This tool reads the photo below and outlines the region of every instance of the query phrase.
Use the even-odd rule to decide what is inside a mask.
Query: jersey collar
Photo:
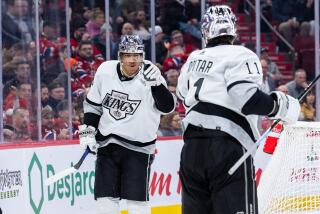
[[[220,42],[222,43],[212,45],[210,44],[207,45],[206,48],[217,47],[215,46],[226,45],[232,45],[232,44],[225,42]]]
[[[131,77],[127,77],[123,75],[120,69],[120,61],[117,65],[117,69],[116,67],[117,71],[117,73],[120,80],[121,81],[128,81],[132,80],[135,76]]]

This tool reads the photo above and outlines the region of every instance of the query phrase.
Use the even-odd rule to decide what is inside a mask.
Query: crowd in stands
[[[99,65],[106,60],[106,31],[110,34],[110,53],[111,59],[117,59],[118,45],[121,35],[138,34],[144,41],[146,53],[144,57],[150,61],[151,53],[150,2],[146,0],[135,0],[133,5],[132,0],[110,0],[110,17],[105,17],[104,6],[104,1],[92,0],[70,0],[70,17],[66,17],[65,0],[39,0],[40,60],[40,75],[41,89],[39,98],[37,87],[37,63],[36,20],[35,1],[27,0],[4,0],[2,6],[3,83],[4,133],[5,141],[11,142],[20,141],[26,142],[36,140],[44,141],[77,138],[77,127],[83,120],[83,109],[82,104]],[[284,84],[282,76],[276,63],[271,60],[268,54],[268,49],[261,49],[261,63],[263,70],[263,89],[267,93],[273,90],[285,90],[291,95],[295,97],[305,88],[308,82],[314,78],[314,55],[314,27],[313,0],[288,1],[276,0],[264,0],[261,5],[264,12],[279,31],[294,47],[297,54],[294,77],[291,82]],[[156,62],[166,80],[171,93],[175,93],[180,70],[190,53],[194,50],[201,48],[200,17],[200,0],[157,0],[156,4],[155,49]],[[178,100],[176,111],[162,117],[158,133],[159,136],[182,135],[181,120],[184,116],[185,112],[182,102]],[[315,121],[315,97],[313,91],[304,100],[302,106],[301,120]],[[70,61],[72,105],[72,115],[69,114],[68,98],[68,69],[66,20],[70,21],[70,47],[71,57]],[[38,139],[37,114],[40,110],[42,116],[41,139]],[[287,47],[278,39],[279,51],[287,51]],[[68,125],[69,117],[72,117],[72,136],[70,136]],[[110,24],[108,30],[105,22],[106,18]],[[38,109],[37,102],[41,102],[41,109]],[[221,3],[225,1],[216,1]]]

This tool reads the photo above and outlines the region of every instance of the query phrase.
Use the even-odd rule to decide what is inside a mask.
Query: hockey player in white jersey
[[[175,106],[175,97],[169,91],[159,69],[149,61],[144,60],[144,46],[140,38],[135,35],[127,35],[122,37],[119,46],[118,60],[108,61],[101,64],[97,71],[92,85],[84,102],[84,125],[79,127],[80,144],[86,148],[87,146],[93,151],[97,151],[97,155],[94,194],[97,204],[98,214],[119,214],[119,200],[127,199],[128,214],[150,214],[148,187],[150,168],[155,148],[156,134],[160,120],[160,115],[173,111]]]
[[[245,47],[233,45],[233,41],[236,37],[236,18],[228,6],[221,5],[209,7],[202,19],[201,29],[206,48],[192,52],[184,66],[178,79],[177,94],[183,101],[187,112],[183,123],[186,128],[184,135],[184,144],[181,155],[180,176],[182,184],[182,214],[250,214],[257,213],[256,187],[254,181],[254,173],[252,159],[248,158],[246,162],[231,176],[227,172],[243,154],[258,138],[257,115],[266,115],[273,119],[280,119],[287,123],[294,123],[298,119],[300,108],[298,100],[277,91],[273,92],[269,95],[264,93],[260,89],[262,82],[262,69],[258,56]]]

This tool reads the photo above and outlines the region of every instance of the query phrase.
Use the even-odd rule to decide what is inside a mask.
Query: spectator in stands
[[[142,40],[149,40],[151,36],[150,32],[148,30],[149,27],[147,26],[149,25],[146,19],[146,15],[144,10],[140,9],[136,12],[136,15],[134,21],[134,27],[133,34],[139,35]]]
[[[165,75],[167,83],[167,84],[171,86],[177,86],[178,79],[179,75],[179,71],[175,69],[171,69],[169,70],[165,73],[166,77]]]
[[[29,62],[25,61],[20,61],[16,62],[16,67],[14,71],[14,78],[7,82],[4,87],[4,97],[6,97],[10,92],[15,91],[19,84],[20,85],[22,83],[31,83],[33,82],[31,78],[31,66]]]
[[[158,131],[158,135],[161,136],[180,136],[182,135],[181,120],[179,113],[174,111],[174,112],[168,114],[163,116],[161,119],[162,121],[161,125]]]
[[[294,0],[285,0],[287,1],[279,0],[272,0],[272,7],[273,19],[274,19],[280,23],[285,22],[294,17],[296,18],[296,21],[300,22],[304,21],[304,19],[306,15],[306,1],[304,0],[300,1]]]
[[[186,14],[187,21],[189,24],[198,25],[200,21],[201,15],[201,9],[200,0],[190,0],[185,2]]]
[[[65,99],[65,90],[64,85],[56,81],[54,81],[48,85],[49,92],[48,105],[55,111],[53,112],[57,112],[57,110],[56,108],[59,103],[60,102]]]
[[[303,68],[308,72],[307,76],[307,80],[309,81],[315,78],[315,59],[314,40],[315,42],[314,36],[310,36],[310,29],[311,27],[309,22],[303,22],[300,27],[300,31],[299,35],[296,35],[293,41],[293,46],[295,49],[297,53],[297,66]]]
[[[142,0],[135,0],[134,2],[131,0],[121,0],[123,1],[118,1],[120,2],[119,9],[121,13],[121,17],[123,18],[125,22],[131,22],[134,20],[135,16],[135,12],[140,9],[144,7],[144,1]]]
[[[301,113],[299,119],[299,120],[304,121],[315,121],[316,119],[315,99],[315,95],[313,92],[309,92],[303,99],[303,101],[301,105]]]
[[[65,99],[60,102],[59,103],[56,108],[57,112],[56,110],[55,126],[57,129],[68,128],[68,121],[70,116],[71,118],[71,115],[69,115],[68,100]]]
[[[159,1],[160,13],[160,17],[157,18],[165,34],[170,35],[171,32],[178,29],[182,31],[187,34],[188,34],[199,40],[201,40],[201,33],[198,26],[194,23],[194,19],[193,21],[188,20],[187,14],[185,12],[185,0],[168,0],[166,1]],[[189,5],[190,7],[196,6],[197,5],[190,5],[189,4],[188,9],[190,9]]]
[[[90,38],[92,38],[98,34],[100,33],[100,29],[105,22],[105,17],[103,11],[102,12],[99,8],[94,10],[93,11],[93,15],[91,21],[90,19],[86,25],[86,29],[90,36]]]
[[[82,17],[87,21],[91,20],[93,17],[93,12],[92,8],[87,6],[83,6],[82,11]]]
[[[170,69],[175,69],[180,70],[187,58],[187,56],[184,52],[182,48],[179,46],[174,46],[168,49],[168,58],[167,58],[164,60],[162,70],[163,74],[164,74]]]
[[[299,30],[299,23],[296,19],[295,17],[281,23],[279,26],[279,31],[283,36],[286,40],[288,42],[291,44],[292,44],[293,38],[298,34]],[[279,47],[280,51],[287,51],[289,50],[287,46],[280,40],[279,41]]]
[[[91,82],[98,67],[104,60],[103,58],[98,57],[94,57],[93,52],[93,47],[91,42],[86,42],[84,41],[79,44],[78,49],[78,55],[76,58],[76,62],[74,70],[72,75],[73,79],[72,90],[75,91],[79,89],[84,89],[90,86]]]
[[[272,5],[273,13],[273,18],[280,22],[279,29],[279,31],[290,44],[292,44],[292,41],[295,36],[295,35],[299,33],[299,24],[306,20],[307,14],[306,15],[307,9],[307,5],[308,5],[306,0],[298,1],[289,0],[287,1],[277,0],[273,0],[273,7]],[[288,47],[280,40],[279,47],[280,51],[287,51]]]
[[[184,41],[183,34],[178,30],[173,30],[171,34],[171,41],[170,48],[176,47],[177,46],[182,48],[184,53],[184,54],[188,56],[191,52],[195,50],[197,48],[192,44],[186,44]]]
[[[303,22],[300,27],[300,31],[298,35],[297,34],[293,41],[293,44],[296,51],[300,51],[302,49],[313,49],[314,47],[314,37],[312,36],[310,36],[310,27],[311,29],[310,23],[306,22]]]
[[[32,93],[32,87],[30,83],[21,83],[15,89],[14,88],[15,92],[10,94],[5,98],[4,107],[5,110],[11,109],[15,109],[20,107],[26,109],[28,109],[30,114],[34,113],[35,107],[33,102]]]
[[[260,61],[261,63],[263,76],[262,91],[268,94],[272,91],[274,91],[276,87],[276,85],[274,81],[270,77],[267,71],[268,65],[266,60],[262,59]]]
[[[301,68],[296,70],[294,76],[294,80],[291,81],[286,84],[286,86],[288,89],[288,94],[295,98],[299,98],[298,97],[304,90],[308,85],[306,81],[306,71],[303,69]]]
[[[132,35],[134,30],[134,25],[130,22],[126,22],[122,25],[120,34],[119,38],[117,38],[116,43],[115,49],[113,55],[111,55],[112,59],[118,59],[117,53],[118,51],[118,44],[120,40],[118,39],[121,38],[121,36],[126,35]],[[146,51],[147,53],[147,50]]]
[[[17,44],[12,45],[10,49],[4,49],[3,52],[3,82],[7,82],[13,78],[14,78],[14,72],[18,63],[22,61],[33,62],[31,61],[35,58],[34,57],[31,50],[27,44],[19,43],[15,43]],[[32,65],[32,62],[28,64]]]
[[[2,29],[3,43],[4,47],[9,48],[14,44],[20,42],[26,43],[30,43],[34,38],[34,32],[32,28],[31,18],[26,15],[28,15],[29,5],[27,0],[11,0],[6,2],[8,7],[6,11],[3,11],[2,24]]]
[[[45,84],[41,84],[41,101],[42,107],[43,107],[47,106],[49,97],[49,90],[47,85]]]
[[[171,38],[170,36],[171,42],[168,44],[164,43],[168,49],[168,58],[166,58],[163,64],[163,68],[162,72],[164,73],[168,70],[172,68],[176,69],[180,69],[186,60],[188,56],[192,51],[196,49],[196,47],[191,44],[185,44],[184,41],[182,33],[178,30],[174,30],[171,34]]]
[[[55,124],[54,117],[54,112],[51,107],[47,106],[46,107],[42,109],[41,113],[42,121],[42,140],[46,141],[49,140],[56,140],[57,138],[57,133],[55,129],[54,128],[54,122]]]
[[[61,37],[58,36],[59,29],[59,25],[58,24],[51,21],[45,21],[43,25],[43,32],[41,33],[40,42],[40,53],[45,66],[56,63],[59,59],[59,49],[63,46],[65,42],[65,38]],[[56,72],[60,72],[62,71],[58,71]]]
[[[23,141],[21,142],[31,141],[31,128],[29,111],[27,109],[21,108],[20,107],[13,110],[12,121],[12,125],[14,132],[13,139],[11,140],[16,141]]]
[[[86,25],[83,19],[82,18],[78,18],[71,21],[71,33],[70,31],[71,36],[70,40],[71,52],[72,57],[76,57],[78,55],[77,50],[80,43],[85,41],[88,42],[95,39],[99,34],[96,36],[92,38],[86,30]],[[104,53],[94,44],[92,44],[93,51],[93,55],[96,57],[105,57]],[[105,32],[106,28],[103,28],[104,25],[102,25],[102,27],[100,29],[100,33],[104,30]],[[104,41],[105,39],[105,33],[104,35]],[[64,57],[67,58],[67,57],[68,56]]]
[[[101,28],[99,34],[92,38],[92,40],[94,51],[95,49],[95,48],[99,51],[104,59],[106,59],[106,34],[107,28],[105,23]],[[117,45],[116,40],[114,34],[111,33],[112,30],[110,26],[109,33],[110,31],[110,37],[109,35],[110,40],[110,44],[111,52],[110,50],[111,59],[116,59],[117,57]],[[95,55],[96,57],[98,56],[96,55]]]
[[[127,22],[125,23],[124,23],[121,29],[121,35],[132,35],[134,30],[134,27],[132,23],[128,22]]]
[[[86,31],[86,25],[85,21],[80,18],[73,20],[70,22],[71,26],[70,35],[70,43],[72,55],[74,58],[76,55],[76,50],[78,46],[79,42],[83,41],[82,40],[83,35]]]
[[[261,51],[260,59],[262,59],[266,61],[267,63],[267,73],[270,78],[274,81],[277,86],[282,79],[282,75],[278,68],[277,64],[270,59],[269,55],[268,51],[269,52],[268,48],[262,48]]]
[[[14,136],[14,130],[12,126],[10,125],[5,124],[3,128],[3,132],[4,140],[5,141],[9,142],[13,140]]]
[[[155,44],[156,58],[156,62],[162,64],[164,64],[163,63],[165,59],[167,54],[167,50],[164,44],[164,34],[162,29],[161,26],[157,25],[155,27]],[[149,29],[150,33],[152,30],[150,27]],[[150,53],[149,55],[151,55]]]
[[[179,29],[185,33],[185,37],[192,36],[189,38],[193,40],[194,41],[189,43],[194,43],[199,49],[201,46],[201,37],[200,26],[201,8],[200,1],[198,0],[188,0],[190,1],[185,1],[185,9],[186,21],[180,22],[179,23]]]
[[[83,124],[81,122],[81,121],[80,117],[79,112],[75,112],[75,113],[72,117],[72,124],[74,135],[77,134],[74,132],[77,132],[79,125]]]
[[[73,113],[69,114],[68,100],[63,100],[57,105],[56,110],[56,116],[54,124],[55,130],[57,130],[59,140],[60,139],[68,139],[70,135],[68,128],[68,125],[69,117],[73,117],[70,115],[74,115],[75,113],[74,107],[73,109],[72,107],[72,112]],[[73,134],[75,130],[76,129],[72,129]]]
[[[160,16],[159,19],[161,27],[162,27],[165,34],[170,35],[171,32],[177,29],[179,29],[179,23],[186,23],[187,19],[184,12],[185,8],[184,1],[180,0],[168,0],[166,1],[159,1],[160,12]]]

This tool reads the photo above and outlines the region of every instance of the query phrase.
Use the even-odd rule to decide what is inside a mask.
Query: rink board
[[[21,213],[28,214],[54,214],[58,213],[63,214],[71,213],[84,214],[90,214],[95,213],[95,202],[93,198],[95,156],[89,155],[81,167],[80,170],[73,174],[65,177],[57,182],[49,186],[45,186],[44,182],[46,178],[76,163],[81,156],[83,151],[76,141],[65,143],[61,142],[57,143],[48,143],[24,144],[0,145],[0,204],[3,214]],[[181,185],[178,175],[180,153],[182,145],[182,140],[177,138],[158,139],[157,144],[156,158],[152,166],[150,181],[150,200],[152,208],[152,214],[172,214],[181,213]],[[123,201],[120,206],[125,211],[126,205]],[[124,211],[121,213],[128,213]]]

